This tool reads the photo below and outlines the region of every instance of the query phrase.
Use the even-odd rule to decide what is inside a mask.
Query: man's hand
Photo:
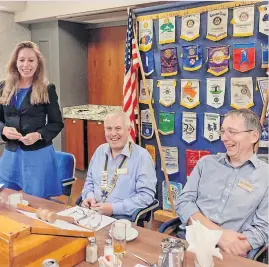
[[[223,230],[223,233],[218,243],[218,246],[224,251],[230,254],[236,255],[239,256],[246,256],[248,251],[252,248],[247,240],[247,238],[244,234],[235,232],[231,230]]]
[[[84,199],[81,205],[82,207],[89,208],[92,206],[96,204],[96,200],[94,198],[88,199],[90,198],[85,198],[87,199]]]
[[[6,136],[8,139],[13,140],[17,140],[21,138],[23,136],[16,130],[17,129],[13,127],[9,127],[5,126],[3,129],[2,134]]]
[[[91,206],[97,209],[101,212],[101,214],[108,216],[111,216],[113,211],[112,208],[112,204],[108,203],[98,203]]]
[[[26,145],[31,145],[38,141],[40,138],[40,134],[37,132],[33,132],[35,133],[30,133],[26,135],[25,136],[20,138],[19,141],[23,142],[25,146]]]

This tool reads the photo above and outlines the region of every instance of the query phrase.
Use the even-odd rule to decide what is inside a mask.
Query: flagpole
[[[137,98],[137,107],[138,115],[137,113],[138,125],[138,137],[140,147],[142,145],[141,134],[141,119],[140,115],[139,100],[140,93],[139,92],[139,85],[138,72],[138,68],[136,72],[137,78],[136,86]],[[136,20],[136,28],[134,32],[134,34],[137,32],[138,28],[138,23]],[[128,12],[129,14],[129,9]]]
[[[139,65],[141,72],[143,83],[146,92],[146,96],[148,100],[148,105],[150,110],[153,126],[155,133],[157,143],[161,160],[161,164],[164,174],[165,180],[167,185],[168,193],[168,197],[171,204],[173,217],[174,216],[176,216],[175,207],[174,202],[172,197],[172,193],[168,176],[165,164],[165,160],[164,158],[158,130],[155,118],[154,111],[152,105],[148,88],[146,81],[145,74],[144,72],[142,63],[140,53],[138,46],[136,31],[134,31],[135,40],[137,49],[137,53],[138,57]]]
[[[266,116],[267,109],[268,105],[269,97],[269,88],[267,88],[265,92],[264,99],[264,103],[261,116],[260,120],[261,126],[263,126]],[[255,146],[254,151],[257,154],[259,146],[259,140]]]

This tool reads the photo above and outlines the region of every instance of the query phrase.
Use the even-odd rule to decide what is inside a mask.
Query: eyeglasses
[[[232,137],[237,135],[238,134],[245,132],[250,132],[255,130],[248,130],[238,131],[230,129],[224,130],[225,129],[220,129],[222,130],[218,131],[218,134],[221,136],[223,136],[225,133],[227,137]]]

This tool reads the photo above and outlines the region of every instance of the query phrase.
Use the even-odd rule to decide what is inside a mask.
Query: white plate
[[[131,232],[130,233],[128,237],[127,235],[126,241],[128,242],[133,240],[137,238],[138,236],[138,232],[135,228],[131,228]],[[109,233],[110,237],[112,237],[111,233],[111,229],[110,228]]]

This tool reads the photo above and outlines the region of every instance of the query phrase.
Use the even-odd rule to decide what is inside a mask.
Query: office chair
[[[268,264],[268,245],[264,245],[259,248],[250,252],[250,253],[248,256],[248,258],[256,261]],[[170,228],[171,229],[178,229],[178,225],[179,227],[182,223],[178,216],[177,218],[172,219],[162,224],[161,225],[158,230],[158,232],[163,233]],[[185,235],[182,235],[182,232],[178,232],[176,236],[182,239],[185,239]]]
[[[135,211],[132,215],[133,216],[126,218],[133,222],[137,225],[143,227],[145,226],[145,223],[148,229],[151,229],[152,223],[153,212],[158,206],[159,208],[159,201],[156,199],[154,199],[154,200],[148,207],[144,208],[140,208]],[[76,204],[77,205],[81,205],[82,200],[82,196],[81,196],[77,199]],[[124,219],[128,216],[113,216],[114,218],[119,219]]]
[[[77,178],[74,177],[76,161],[75,158],[72,154],[60,151],[55,151],[56,155],[57,162],[59,170],[59,173],[62,184],[62,189],[63,195],[64,195],[68,197],[68,204],[71,205],[72,199],[72,187],[75,182]],[[55,201],[63,204],[62,202],[50,197],[47,198],[50,200]],[[0,159],[1,161],[1,156]]]
[[[62,182],[62,187],[63,195],[67,196],[68,198],[68,204],[71,205],[72,199],[72,187],[75,182],[77,178],[74,177],[75,171],[76,161],[74,155],[70,153],[59,151],[55,151],[58,165],[60,178]]]

